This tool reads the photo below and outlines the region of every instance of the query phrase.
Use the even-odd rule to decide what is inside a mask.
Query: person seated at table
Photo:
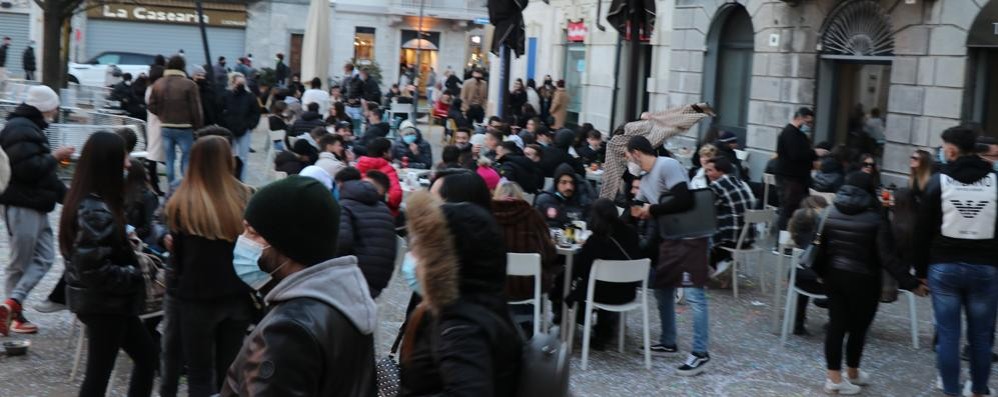
[[[602,138],[602,133],[597,130],[591,130],[587,132],[585,140],[586,144],[580,145],[576,148],[576,152],[584,164],[599,163],[603,163],[605,159],[606,148],[605,147]]]
[[[306,105],[306,111],[293,122],[291,127],[287,130],[285,143],[287,147],[293,147],[296,138],[306,135],[316,128],[325,126],[322,116],[319,112],[319,104],[315,102]]]
[[[368,171],[374,170],[383,173],[388,177],[389,181],[385,190],[387,195],[387,204],[394,218],[398,216],[402,197],[402,191],[397,172],[390,162],[392,157],[390,151],[392,143],[387,138],[377,137],[367,144],[366,151],[366,155],[359,158],[357,162],[356,167],[361,173],[366,175]]]
[[[357,259],[357,263],[366,280],[371,297],[376,299],[388,284],[392,276],[396,254],[396,238],[394,230],[395,223],[384,201],[384,188],[387,177],[382,172],[368,171],[368,181],[360,180],[359,174],[351,173],[338,181],[339,200],[341,211],[337,253],[341,256],[354,255]]]
[[[541,291],[547,291],[551,286],[558,267],[558,256],[547,225],[543,219],[524,198],[524,192],[516,182],[504,181],[495,190],[492,202],[492,212],[503,233],[507,253],[537,253],[541,255]],[[529,276],[508,276],[505,290],[508,301],[518,301],[530,299],[534,296],[534,279]],[[513,308],[523,308],[518,305]]]
[[[401,160],[407,157],[408,164],[408,168],[419,169],[430,169],[432,165],[432,151],[430,143],[423,138],[421,133],[410,120],[405,120],[400,124],[399,135],[393,146],[392,153],[392,158]]]
[[[585,220],[589,211],[593,196],[588,183],[576,174],[570,165],[564,164],[558,166],[554,175],[554,185],[549,189],[538,194],[535,201],[535,206],[544,218],[549,226],[555,228],[561,228],[573,220]]]
[[[324,126],[319,126],[314,128],[307,134],[301,136],[300,139],[296,140],[292,147],[292,152],[296,153],[304,166],[314,165],[319,157],[320,148],[318,143],[321,138],[329,133]]]
[[[585,170],[581,162],[569,153],[569,149],[574,141],[575,136],[571,130],[565,129],[559,130],[557,134],[553,134],[548,130],[539,126],[537,129],[544,132],[538,134],[538,141],[543,147],[543,156],[540,165],[540,167],[545,177],[553,177],[557,168],[562,164],[568,164],[576,174],[585,175]]]
[[[449,169],[457,169],[464,168],[460,162],[461,150],[455,145],[448,145],[443,148],[441,155],[441,162],[434,167],[434,171],[437,172]]]
[[[591,267],[595,260],[631,260],[644,258],[640,245],[640,239],[637,232],[619,218],[617,209],[612,200],[603,198],[593,204],[588,226],[592,233],[583,245],[581,251],[576,258],[572,272],[573,286],[565,300],[570,306],[579,303],[578,311],[584,310]],[[621,304],[633,301],[635,298],[637,283],[613,283],[597,281],[595,285],[594,298],[595,302],[607,304]],[[597,321],[593,329],[595,333],[590,345],[594,350],[603,350],[605,344],[613,338],[619,317],[618,313],[597,310]]]
[[[822,193],[835,193],[844,184],[845,178],[845,171],[839,159],[832,155],[827,155],[819,159],[819,170],[812,176],[810,188]]]
[[[695,163],[699,165],[689,171],[691,176],[690,189],[700,189],[707,188],[710,183],[705,173],[705,169],[704,165],[708,160],[717,156],[717,148],[712,144],[705,144],[700,147],[697,153],[698,161]]]
[[[507,180],[515,182],[527,193],[534,194],[543,186],[543,179],[540,174],[540,171],[537,165],[525,157],[519,147],[512,141],[505,141],[498,145],[496,149],[496,167],[500,175]]]
[[[702,163],[705,173],[710,181],[710,187],[715,194],[715,205],[717,217],[717,230],[713,238],[713,245],[711,259],[711,265],[716,269],[711,276],[716,277],[729,269],[731,265],[731,252],[726,249],[736,248],[739,239],[746,225],[744,221],[744,214],[747,209],[754,208],[755,199],[747,185],[736,177],[734,166],[725,156],[717,156]],[[751,230],[749,235],[742,244],[743,249],[750,247],[752,243]]]

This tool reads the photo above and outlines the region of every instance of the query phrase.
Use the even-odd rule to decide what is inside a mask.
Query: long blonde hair
[[[218,136],[205,136],[197,140],[190,150],[189,166],[182,182],[165,207],[165,215],[169,229],[210,239],[233,241],[243,232],[243,213],[251,191],[233,176],[234,164],[229,143],[225,138]]]

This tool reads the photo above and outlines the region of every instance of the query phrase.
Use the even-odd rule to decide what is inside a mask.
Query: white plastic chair
[[[394,100],[390,103],[389,114],[389,120],[393,120],[398,115],[406,115],[407,118],[412,113],[414,108],[412,103],[399,103]],[[411,121],[415,124],[415,119]]]
[[[69,380],[72,382],[75,378],[78,372],[80,363],[82,358],[82,353],[84,341],[87,337],[86,334],[86,327],[75,315],[73,318],[74,326],[78,326],[79,330],[79,334],[76,342],[76,346],[73,364]],[[143,321],[164,316],[164,312],[162,310],[154,312],[140,315],[139,319]],[[107,386],[107,390],[112,389],[116,371],[113,369]]]
[[[533,335],[539,334],[543,320],[542,313],[545,313],[541,287],[542,270],[541,269],[541,258],[540,254],[534,253],[507,253],[507,276],[532,276],[534,289],[533,298],[517,301],[511,301],[507,304],[514,305],[533,304]]]
[[[746,210],[743,215],[743,226],[737,242],[735,248],[723,247],[721,248],[731,253],[732,259],[732,285],[734,298],[738,298],[738,268],[745,265],[747,255],[751,254],[755,254],[757,258],[757,267],[756,271],[760,282],[760,289],[764,292],[765,286],[761,263],[764,250],[760,248],[758,242],[750,248],[745,248],[745,243],[749,236],[749,232],[755,229],[758,224],[770,224],[776,221],[776,214],[774,209],[767,208],[763,210]]]
[[[809,195],[812,196],[818,196],[822,197],[830,204],[833,202],[836,195],[836,193],[829,193],[819,192],[814,189],[809,189]]]
[[[640,308],[642,312],[645,365],[647,369],[651,370],[650,338],[648,304],[648,279],[650,263],[650,258],[624,261],[596,260],[592,266],[589,277],[585,304],[582,352],[582,361],[581,366],[583,370],[587,369],[593,310],[598,309],[621,313],[620,317],[618,349],[623,354],[626,322],[626,312]],[[636,297],[632,302],[621,304],[605,304],[596,302],[594,297],[596,281],[619,283],[625,283],[640,282],[640,298]],[[569,344],[573,343],[570,336]]]
[[[770,209],[776,209],[776,207],[769,205],[769,193],[771,189],[775,190],[777,186],[775,174],[765,173],[763,176],[764,187],[763,208]]]
[[[797,294],[807,296],[812,299],[827,299],[826,295],[811,293],[803,290],[796,287],[796,275],[799,265],[799,259],[804,250],[795,248],[791,257],[790,276],[788,289],[781,332],[781,345],[785,345],[787,337],[793,324],[795,314],[797,307]],[[910,291],[904,290],[900,290],[908,297],[910,331],[911,335],[912,345],[915,349],[919,349],[918,332],[918,323],[916,295]]]

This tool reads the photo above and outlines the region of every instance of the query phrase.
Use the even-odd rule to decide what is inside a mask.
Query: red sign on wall
[[[576,22],[569,21],[567,25],[567,41],[572,42],[582,42],[584,41],[588,31],[585,25],[584,20],[580,20]]]

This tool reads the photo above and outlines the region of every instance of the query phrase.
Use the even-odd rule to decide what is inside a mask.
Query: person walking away
[[[356,167],[362,174],[366,174],[370,170],[375,170],[384,173],[389,177],[390,185],[387,194],[388,194],[387,205],[393,217],[397,217],[402,198],[402,191],[397,173],[395,169],[390,162],[391,158],[391,141],[383,137],[374,139],[367,144],[366,155],[360,157],[357,162]]]
[[[549,111],[553,121],[550,127],[553,130],[558,130],[564,127],[567,119],[567,109],[569,100],[565,86],[564,80],[558,80],[556,84],[556,88],[553,92]]]
[[[249,158],[251,139],[251,132],[258,124],[260,120],[260,109],[254,96],[247,88],[245,77],[238,73],[231,73],[229,81],[229,88],[222,97],[223,112],[221,118],[222,126],[227,128],[235,137],[234,143],[236,155],[244,165],[239,173],[239,179],[244,181]]]
[[[164,196],[164,192],[159,185],[159,174],[157,170],[159,163],[165,162],[165,152],[162,141],[162,124],[158,116],[149,111],[148,107],[155,84],[162,76],[165,66],[165,58],[162,66],[155,63],[150,66],[149,80],[146,88],[143,93],[144,102],[146,103],[146,139],[145,148],[147,153],[145,161],[145,165],[154,191],[160,196]],[[158,55],[156,59],[157,63],[163,57]]]
[[[8,186],[0,196],[0,203],[9,238],[10,259],[5,270],[6,278],[4,293],[7,298],[0,306],[0,335],[6,336],[10,333],[37,333],[38,327],[24,317],[22,307],[32,289],[38,284],[51,267],[54,259],[53,232],[48,219],[48,213],[52,211],[57,203],[62,203],[67,190],[56,174],[60,162],[68,161],[75,149],[71,147],[64,147],[51,151],[44,130],[48,126],[47,122],[58,114],[59,99],[55,92],[47,86],[39,85],[29,88],[24,102],[19,105],[8,115],[6,124],[0,132],[0,146],[8,156],[11,172]]]
[[[636,231],[621,220],[618,215],[617,209],[612,200],[603,198],[596,201],[593,205],[592,213],[588,225],[593,234],[585,241],[575,265],[573,287],[565,301],[573,306],[577,303],[585,306],[590,270],[595,260],[618,260],[623,261],[643,258],[640,246],[640,239]],[[640,283],[614,283],[597,281],[595,285],[594,300],[602,304],[625,304],[633,301]],[[593,349],[601,351],[613,339],[619,318],[619,313],[600,310],[596,310],[597,320],[593,330],[595,334],[591,343]]]
[[[318,108],[317,112],[321,115],[326,114],[329,110],[331,104],[329,93],[322,89],[322,80],[316,76],[309,82],[310,88],[302,94],[301,99],[302,105],[307,107],[310,103],[318,103]]]
[[[651,347],[652,353],[661,356],[673,356],[679,353],[676,341],[675,300],[675,288],[685,288],[685,298],[693,313],[693,339],[692,350],[682,365],[678,367],[676,373],[681,376],[694,376],[706,371],[711,358],[708,352],[709,334],[709,318],[705,285],[708,279],[708,252],[709,236],[690,238],[675,238],[660,233],[659,260],[654,269],[654,285],[662,326],[661,342]],[[644,136],[634,136],[627,143],[626,150],[630,168],[639,168],[647,174],[642,177],[637,200],[646,204],[632,206],[630,210],[632,217],[646,220],[689,210],[694,205],[693,196],[689,189],[687,173],[679,162],[669,157],[657,157],[651,144]]]
[[[508,397],[515,396],[523,343],[510,316],[503,290],[506,279],[506,251],[501,230],[488,210],[471,203],[445,203],[428,192],[416,192],[407,202],[407,209],[415,277],[412,284],[423,299],[409,317],[403,336],[401,359],[401,397],[443,394],[482,395]]]
[[[817,156],[812,148],[810,135],[813,130],[814,114],[810,108],[802,107],[795,112],[793,119],[782,131],[778,137],[777,146],[777,155],[776,174],[780,188],[780,201],[781,205],[778,226],[780,230],[786,230],[786,226],[790,217],[799,206],[801,200],[807,196],[811,169]]]
[[[491,205],[492,212],[502,231],[507,253],[537,253],[541,255],[541,293],[550,289],[558,269],[557,261],[558,257],[546,223],[541,215],[525,200],[522,188],[516,182],[504,181],[496,188]],[[533,276],[507,276],[505,293],[509,301],[518,301],[530,299],[534,296],[534,287]],[[525,307],[517,304],[513,309]]]
[[[0,44],[0,81],[6,80],[7,78],[6,64],[8,52],[11,44],[11,38],[5,35],[3,38],[2,44]]]
[[[59,241],[60,249],[66,263],[67,297],[69,308],[85,326],[88,336],[87,359],[84,379],[79,392],[80,397],[104,396],[119,350],[124,350],[134,362],[128,389],[128,396],[151,396],[158,351],[153,340],[138,316],[145,304],[145,293],[143,273],[125,233],[126,224],[123,206],[124,180],[121,176],[129,162],[124,142],[119,136],[108,132],[96,132],[89,138],[84,146],[61,216]]]
[[[462,110],[465,114],[468,120],[477,123],[482,123],[486,114],[484,110],[488,99],[488,82],[484,81],[482,70],[475,69],[472,73],[472,77],[464,82],[462,86],[460,98],[462,102]]]
[[[286,87],[291,73],[290,69],[284,62],[285,55],[280,52],[276,54],[275,70],[275,74],[276,82],[277,87],[284,88]]]
[[[245,231],[237,239],[233,253],[233,265],[237,276],[253,289],[266,293],[267,314],[246,338],[241,350],[230,367],[220,396],[372,396],[376,394],[373,333],[376,327],[376,306],[354,256],[338,256],[336,244],[328,244],[338,240],[340,208],[328,190],[320,182],[308,177],[290,176],[265,186],[255,193],[247,205],[244,217]]]
[[[28,42],[29,43],[22,54],[22,65],[25,75],[25,80],[31,81],[35,80],[35,72],[37,69],[37,64],[34,49],[35,44],[33,40]]]
[[[171,265],[179,317],[180,331],[180,338],[184,360],[186,364],[189,396],[207,396],[217,394],[226,371],[240,349],[245,332],[253,317],[253,304],[250,298],[251,289],[238,278],[233,268],[233,249],[237,238],[243,231],[242,214],[250,195],[250,188],[239,182],[233,175],[234,163],[227,139],[217,136],[200,137],[192,148],[191,169],[165,207],[164,213],[172,240]]]
[[[995,237],[998,225],[998,176],[989,163],[978,156],[975,149],[977,132],[969,126],[951,127],[942,133],[943,155],[947,163],[941,172],[931,177],[922,196],[915,243],[916,273],[919,278],[927,278],[932,294],[937,336],[937,368],[942,379],[943,391],[948,395],[959,394],[961,313],[966,312],[968,328],[966,332],[970,347],[970,394],[976,396],[995,395],[988,385],[991,367],[992,336],[998,299],[998,244]]]
[[[185,76],[186,62],[182,56],[176,55],[169,59],[163,78],[159,79],[153,86],[148,105],[148,110],[159,118],[162,126],[162,136],[165,153],[168,183],[172,184],[176,178],[175,159],[178,146],[181,152],[180,177],[184,175],[188,166],[190,149],[193,142],[193,130],[203,127],[203,112],[198,85]]]
[[[340,218],[338,248],[339,255],[344,256],[351,255],[355,256],[359,267],[365,278],[372,298],[377,298],[388,285],[394,270],[394,263],[396,256],[396,240],[394,219],[371,182],[360,180],[359,172],[355,177],[338,183],[339,201],[342,211]]]
[[[399,130],[399,139],[394,143],[392,151],[392,157],[396,159],[408,158],[408,168],[417,169],[430,169],[432,166],[432,149],[430,143],[422,137],[420,130],[416,128],[413,122],[405,119],[400,125]]]
[[[825,392],[850,395],[860,393],[861,387],[871,382],[870,376],[859,369],[867,331],[875,316],[881,295],[881,269],[887,270],[897,279],[901,287],[923,297],[927,291],[910,273],[910,268],[899,261],[896,254],[891,226],[882,213],[880,204],[875,195],[874,177],[865,173],[853,173],[848,176],[845,184],[838,192],[829,211],[822,235],[822,247],[817,268],[825,283],[829,310],[829,324],[825,342],[825,355],[828,374],[824,386]],[[849,338],[846,344],[846,377],[841,372],[843,339],[847,333]]]

